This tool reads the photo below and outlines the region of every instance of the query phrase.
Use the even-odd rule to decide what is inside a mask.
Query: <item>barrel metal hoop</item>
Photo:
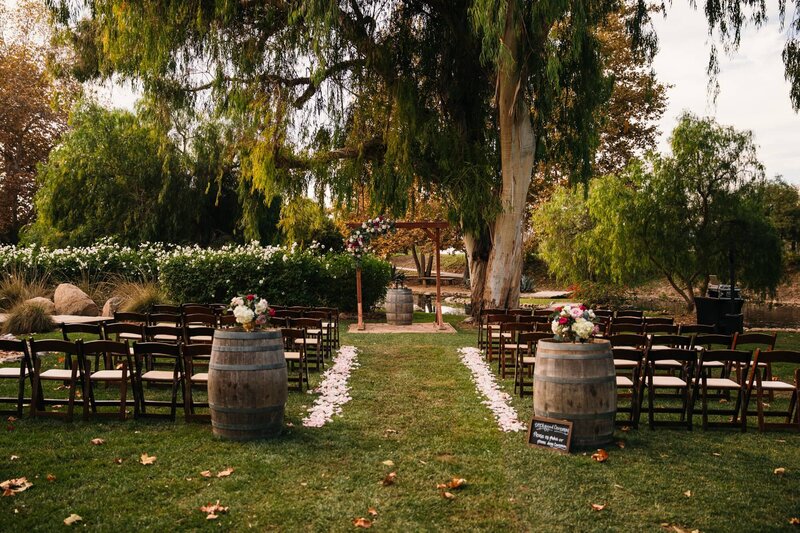
[[[616,417],[616,409],[615,411],[611,411],[599,413],[567,413],[547,411],[540,413],[536,412],[537,416],[566,420],[601,420],[606,419],[614,421]]]
[[[284,410],[285,405],[279,404],[262,407],[225,407],[215,404],[209,403],[209,408],[217,412],[224,413],[255,414],[266,414]]]
[[[209,369],[224,371],[248,371],[271,370],[287,368],[285,360],[278,363],[255,365],[243,365],[211,363],[209,365]]]
[[[541,376],[534,373],[534,382],[538,381],[547,383],[583,385],[588,384],[615,383],[615,376],[613,375],[580,378],[570,377],[563,377]]]
[[[577,361],[586,360],[598,360],[605,359],[612,360],[612,356],[607,350],[600,353],[594,353],[590,355],[576,354],[550,354],[537,351],[537,358],[560,360],[573,360]]]
[[[274,345],[218,345],[213,347],[214,351],[223,353],[228,352],[235,352],[239,353],[246,352],[275,352],[283,350],[283,346],[279,344]]]

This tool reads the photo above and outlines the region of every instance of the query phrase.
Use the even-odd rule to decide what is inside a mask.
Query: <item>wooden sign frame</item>
[[[551,450],[559,453],[568,454],[570,453],[573,424],[570,420],[555,419],[537,416],[534,415],[530,422],[527,437],[527,442],[529,446]],[[542,422],[567,427],[566,448],[565,450],[544,444],[539,444],[532,442],[532,438],[534,427],[536,422]]]

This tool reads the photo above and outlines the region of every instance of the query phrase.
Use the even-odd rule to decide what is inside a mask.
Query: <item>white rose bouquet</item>
[[[274,315],[274,310],[269,307],[267,301],[254,294],[246,294],[248,295],[235,297],[230,301],[229,309],[235,317],[238,324],[241,324],[245,331],[251,331],[256,328],[268,327],[270,317]]]
[[[557,339],[574,342],[577,340],[584,342],[599,330],[592,321],[596,318],[594,312],[583,305],[567,305],[556,309],[550,317],[551,323],[551,329]]]

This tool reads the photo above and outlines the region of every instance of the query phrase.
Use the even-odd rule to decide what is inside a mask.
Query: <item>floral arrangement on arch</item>
[[[557,339],[567,341],[574,342],[578,340],[585,342],[594,334],[598,331],[593,321],[596,317],[592,310],[581,304],[582,305],[566,305],[562,307],[555,308],[554,313],[550,315],[551,325],[551,329]]]
[[[363,222],[359,228],[355,228],[347,239],[345,239],[345,250],[358,262],[369,246],[370,243],[373,238],[395,231],[395,222],[381,215]]]
[[[245,331],[251,331],[258,327],[269,327],[269,318],[275,314],[274,310],[269,307],[267,301],[254,294],[249,294],[242,296],[237,296],[232,299],[229,306],[229,310],[235,316],[237,324],[241,324]]]

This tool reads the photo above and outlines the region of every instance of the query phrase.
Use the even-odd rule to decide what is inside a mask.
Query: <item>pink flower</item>
[[[265,315],[259,315],[257,319],[256,320],[256,324],[261,325],[265,324],[267,320]]]
[[[568,324],[569,320],[567,317],[566,317],[563,316],[558,319],[559,324],[564,325]]]

